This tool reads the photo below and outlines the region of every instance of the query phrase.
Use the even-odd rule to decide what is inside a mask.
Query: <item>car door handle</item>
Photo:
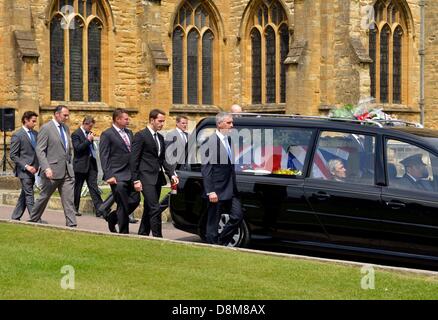
[[[325,192],[315,192],[317,193],[313,193],[312,196],[318,200],[322,201],[327,200],[331,197],[330,195]]]
[[[394,209],[401,209],[406,207],[406,204],[401,202],[393,201],[390,201],[386,202],[386,205],[391,208]]]

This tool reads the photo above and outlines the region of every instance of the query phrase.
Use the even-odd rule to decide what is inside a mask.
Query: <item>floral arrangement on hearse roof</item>
[[[357,120],[361,121],[372,120],[397,120],[395,117],[388,114],[383,111],[383,108],[375,108],[370,106],[370,100],[362,101],[356,106],[349,104],[337,109],[332,109],[329,113],[329,118],[335,118]]]

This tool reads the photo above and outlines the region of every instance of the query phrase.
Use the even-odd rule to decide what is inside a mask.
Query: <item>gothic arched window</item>
[[[249,30],[251,50],[251,90],[252,104],[275,103],[285,103],[286,97],[286,66],[283,64],[289,51],[289,29],[286,14],[280,3],[276,0],[266,2],[261,1],[254,11],[253,17],[250,20]]]
[[[408,71],[407,61],[402,64],[403,57],[408,55],[407,47],[408,43],[407,29],[407,19],[401,8],[398,0],[378,0],[374,6],[376,19],[375,23],[371,26],[369,34],[369,53],[370,57],[373,61],[370,66],[371,94],[378,103],[401,104],[406,102]]]
[[[206,6],[202,4],[200,0],[188,0],[179,10],[175,18],[172,41],[173,48],[172,53],[173,104],[210,105],[214,104],[214,93],[215,47],[217,44],[217,31],[212,15]]]
[[[102,100],[102,48],[104,44],[103,33],[105,26],[105,12],[99,0],[57,0],[53,7],[50,24],[50,69],[51,101],[83,101],[98,102]]]

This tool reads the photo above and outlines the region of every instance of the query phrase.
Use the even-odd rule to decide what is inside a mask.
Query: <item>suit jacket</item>
[[[52,120],[42,126],[38,136],[36,152],[42,172],[49,168],[53,171],[53,179],[63,179],[67,172],[72,177],[74,177],[74,173],[72,163],[72,158],[73,152],[72,143],[68,126],[64,125],[66,138],[68,142],[67,151],[65,148],[61,138],[59,130]]]
[[[164,137],[159,133],[157,134],[161,147],[161,151],[158,155],[158,149],[155,141],[149,129],[145,128],[137,133],[134,138],[132,148],[132,154],[130,158],[130,163],[132,174],[132,180],[135,181],[140,180],[144,183],[151,185],[165,185],[166,181],[163,170],[163,167],[166,174],[170,177],[175,174],[174,172],[174,166],[170,165],[165,159],[166,147]]]
[[[415,181],[408,175],[406,174],[401,178],[400,183],[404,188],[411,190],[417,190],[434,191],[431,182],[428,180],[424,180],[422,179]]]
[[[216,133],[215,133],[206,140],[201,148],[201,159],[202,163],[201,170],[204,182],[205,197],[209,193],[214,192],[217,194],[220,201],[225,200],[230,200],[233,196],[237,196],[237,190],[235,168],[229,159],[227,151],[222,143]]]
[[[78,128],[71,136],[74,151],[74,155],[73,166],[75,172],[82,173],[88,173],[90,165],[91,158],[93,158],[90,153],[90,146],[92,143],[85,136],[81,128]]]
[[[34,167],[38,170],[39,164],[34,147],[32,146],[31,141],[28,134],[25,129],[21,128],[13,134],[11,139],[10,158],[15,164],[14,172],[16,177],[23,178],[32,178],[33,174],[26,170],[25,167],[26,165],[30,165]],[[35,135],[36,140],[39,132],[34,131]]]
[[[107,180],[113,177],[120,181],[131,181],[131,170],[129,165],[131,154],[123,139],[114,127],[112,126],[103,132],[100,139],[99,150],[101,164],[103,172],[103,179]],[[133,132],[126,128],[126,132],[131,143],[131,151],[132,149]]]
[[[165,140],[166,146],[166,159],[169,164],[175,165],[177,170],[179,167],[187,162],[187,154],[188,144],[180,134],[177,129],[175,129],[167,133]],[[189,138],[187,134],[187,141]]]

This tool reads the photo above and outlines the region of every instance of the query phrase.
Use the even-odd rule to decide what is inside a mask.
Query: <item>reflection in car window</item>
[[[335,132],[326,132],[321,133],[315,153],[312,165],[311,178],[334,181],[370,185],[374,185],[375,138],[372,136],[358,134]]]
[[[436,185],[438,170],[438,161],[437,157],[429,152],[414,145],[395,140],[387,140],[386,147],[386,166],[388,182],[388,186],[392,188],[422,191],[437,191]]]
[[[306,156],[308,152],[313,130],[304,128],[274,128],[252,127],[240,128],[236,126],[230,135],[233,147],[234,161],[236,173],[247,175],[270,175],[293,176],[302,176]],[[215,128],[205,128],[198,133],[197,140],[198,147],[196,161],[200,164],[200,146],[209,136],[215,132]]]

